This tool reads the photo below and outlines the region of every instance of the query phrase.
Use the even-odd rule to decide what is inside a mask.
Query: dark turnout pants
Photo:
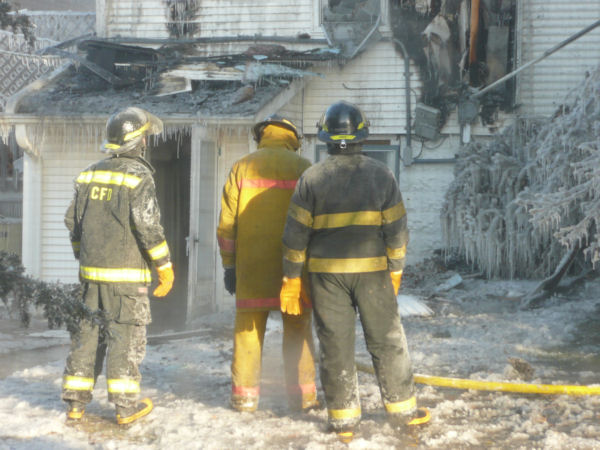
[[[108,399],[118,406],[129,407],[135,405],[139,397],[141,376],[138,367],[145,355],[146,337],[146,326],[150,321],[149,301],[146,287],[126,285],[85,283],[83,287],[84,291],[84,303],[92,311],[103,311],[106,318],[105,323],[98,323],[85,319],[81,321],[79,332],[72,336],[70,353],[67,359],[63,381],[63,400],[87,403],[92,400],[92,392],[97,378],[101,372],[104,358],[106,353],[106,371]]]
[[[360,420],[361,413],[355,362],[355,323],[357,310],[363,329],[367,347],[371,356],[383,401],[388,413],[408,415],[416,409],[412,368],[404,332],[398,312],[396,300],[388,271],[366,273],[344,274],[310,273],[311,289],[317,334],[320,342],[320,374],[326,400],[330,425],[335,429],[356,425]]]

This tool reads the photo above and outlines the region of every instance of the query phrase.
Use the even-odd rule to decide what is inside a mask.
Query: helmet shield
[[[364,141],[369,136],[369,122],[361,111],[356,105],[343,101],[339,101],[328,107],[317,125],[318,131],[317,136],[319,140],[323,142],[344,145],[347,143],[356,143]]]
[[[263,121],[259,122],[253,126],[252,131],[253,137],[256,142],[260,142],[262,135],[263,130],[268,126],[271,125],[282,127],[288,129],[294,133],[298,142],[302,138],[296,126],[289,120],[279,115],[275,114],[264,119]]]
[[[134,107],[130,107],[114,114],[108,119],[106,127],[106,139],[102,144],[101,151],[116,155],[128,152],[139,147],[144,136],[161,134],[163,130],[163,123],[158,117],[140,108]]]

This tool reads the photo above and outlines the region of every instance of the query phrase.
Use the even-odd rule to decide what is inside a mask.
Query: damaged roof
[[[70,65],[61,75],[43,89],[26,96],[20,101],[15,113],[55,116],[102,114],[110,114],[124,107],[133,105],[147,109],[156,114],[170,116],[222,117],[234,116],[239,117],[253,116],[263,106],[286,87],[282,85],[266,85],[258,87],[241,87],[239,83],[226,81],[201,83],[192,91],[163,96],[152,95],[141,88],[133,86],[115,87],[108,82],[94,75],[84,68]]]
[[[79,116],[106,115],[128,106],[139,106],[163,117],[227,118],[252,118],[270,101],[290,86],[294,80],[321,75],[310,66],[340,58],[336,49],[320,48],[303,52],[291,51],[278,44],[254,44],[241,54],[209,57],[195,56],[184,46],[164,46],[159,50],[122,44],[99,39],[80,41],[77,53],[63,50],[66,45],[59,45],[46,49],[44,53],[58,55],[73,62],[39,90],[32,90],[20,98],[13,113],[43,116]]]

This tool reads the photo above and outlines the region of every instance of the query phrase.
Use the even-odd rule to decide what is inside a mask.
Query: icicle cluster
[[[518,278],[540,278],[552,273],[565,251],[575,245],[580,245],[594,265],[600,260],[600,84],[600,65],[571,95],[557,114],[551,119],[540,121],[521,119],[487,144],[474,142],[463,148],[455,169],[455,178],[446,195],[441,217],[447,250],[457,250],[489,277]]]

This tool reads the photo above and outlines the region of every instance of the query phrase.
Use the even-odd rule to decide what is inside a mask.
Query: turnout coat
[[[236,305],[238,309],[253,310],[274,310],[280,307],[279,293],[281,288],[282,272],[282,246],[281,241],[289,202],[299,177],[310,166],[310,162],[284,146],[262,148],[244,157],[235,163],[230,172],[223,190],[220,219],[217,231],[218,242],[224,268],[236,268]]]

